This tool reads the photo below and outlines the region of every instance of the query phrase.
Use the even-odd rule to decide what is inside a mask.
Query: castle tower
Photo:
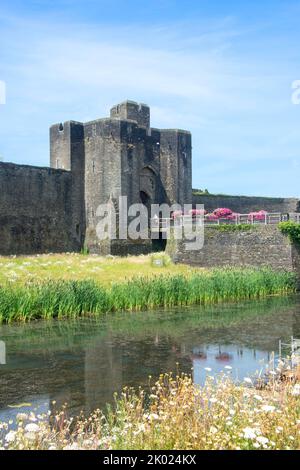
[[[79,245],[82,247],[84,243],[85,233],[85,218],[84,195],[85,191],[84,184],[84,167],[85,163],[84,140],[84,127],[82,123],[73,121],[56,124],[50,127],[50,167],[56,169],[61,169],[71,171],[72,179],[71,197],[72,217],[73,223],[71,228],[74,236],[78,241]]]
[[[160,172],[162,183],[165,189],[167,201],[170,205],[176,203],[182,205],[192,203],[192,151],[191,132],[180,130],[161,130],[160,135],[160,162],[161,160]]]
[[[150,106],[132,101],[124,101],[111,109],[109,118],[99,119],[85,123],[71,121],[52,126],[50,130],[50,158],[52,167],[72,171],[72,205],[74,212],[74,222],[77,232],[80,225],[80,236],[85,229],[84,242],[93,252],[101,252],[104,245],[106,252],[112,252],[113,242],[104,244],[97,239],[97,225],[99,221],[97,210],[101,204],[113,203],[116,209],[120,196],[127,196],[128,206],[142,202],[149,210],[152,204],[190,204],[192,200],[191,137],[190,132],[179,130],[163,130],[150,128]]]
[[[129,120],[136,122],[139,127],[145,127],[149,132],[150,126],[150,110],[149,106],[141,103],[135,103],[137,102],[127,100],[113,107],[110,112],[110,117],[114,119]]]

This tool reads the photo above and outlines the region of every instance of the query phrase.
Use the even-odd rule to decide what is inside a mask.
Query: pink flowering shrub
[[[189,215],[193,216],[193,217],[206,215],[207,213],[207,211],[203,209],[192,209],[189,211]]]
[[[221,219],[223,219],[231,221],[235,221],[237,217],[239,214],[234,212],[230,209],[226,208],[218,208],[213,211],[213,213],[205,215],[205,219],[209,221],[213,221]]]
[[[261,210],[257,212],[253,212],[249,213],[248,217],[248,221],[253,221],[251,220],[259,221],[263,221],[265,220],[265,216],[267,213],[266,211],[262,210]]]
[[[233,214],[232,210],[227,208],[216,208],[213,213],[218,219],[221,218],[227,218]]]
[[[236,220],[236,219],[239,214],[237,213],[231,212],[233,213],[225,217],[227,221],[228,220]]]

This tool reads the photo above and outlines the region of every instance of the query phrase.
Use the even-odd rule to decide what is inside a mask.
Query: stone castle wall
[[[289,271],[296,271],[300,274],[300,253],[299,248],[291,243],[288,237],[282,234],[277,225],[257,225],[249,230],[237,231],[223,231],[215,227],[205,227],[204,232],[204,245],[202,249],[198,250],[187,250],[186,245],[184,240],[169,240],[167,244],[167,251],[175,262],[183,263],[201,267],[243,266],[248,267],[268,266],[274,269],[283,269]]]
[[[278,213],[300,212],[300,200],[295,198],[279,198],[261,197],[239,196],[203,194],[197,195],[194,189],[193,196],[193,205],[200,204],[204,204],[205,209],[209,212],[211,212],[215,209],[221,207],[226,207],[236,212],[244,214],[257,211],[262,209],[269,212]]]
[[[296,199],[272,198],[192,194],[192,147],[191,134],[187,131],[175,129],[155,129],[150,127],[150,109],[147,105],[126,101],[111,108],[110,117],[85,123],[70,121],[50,126],[50,168],[41,168],[0,162],[0,255],[51,252],[78,251],[85,246],[95,253],[116,254],[146,252],[151,249],[149,243],[121,242],[99,242],[96,236],[96,228],[99,218],[97,211],[99,205],[110,202],[117,206],[119,196],[128,196],[128,205],[142,202],[149,208],[151,204],[203,204],[209,212],[218,207],[230,207],[234,212],[246,213],[262,209],[272,212],[300,212],[300,201]],[[218,232],[212,228],[206,228],[206,245],[201,252],[185,252],[183,246],[176,246],[176,257],[184,262],[207,266],[231,264],[258,265],[268,260],[275,267],[286,267],[297,261],[298,253],[276,229],[268,226],[245,232]]]
[[[192,202],[192,156],[191,135],[188,131],[151,129],[150,124],[150,107],[130,101],[126,101],[112,108],[110,117],[85,123],[71,121],[55,124],[50,128],[50,168],[42,168],[11,164],[0,164],[0,254],[20,254],[49,252],[78,251],[85,246],[94,252],[117,253],[144,252],[150,250],[146,243],[120,243],[112,242],[110,248],[96,238],[96,226],[100,219],[96,209],[101,205],[111,202],[116,206],[119,196],[128,196],[128,205],[142,202],[149,208],[151,204],[174,203],[184,204]]]
[[[72,197],[72,174],[66,171],[4,163],[0,163],[0,255],[21,254],[27,254],[70,251],[79,251],[81,242],[73,222]]]

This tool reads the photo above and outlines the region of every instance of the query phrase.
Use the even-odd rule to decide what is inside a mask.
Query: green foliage
[[[213,225],[209,226],[221,232],[228,232],[247,231],[256,230],[257,227],[255,225],[251,224],[222,224],[218,225]]]
[[[283,234],[288,235],[291,241],[300,244],[300,224],[293,221],[286,221],[288,222],[283,222],[279,223],[279,228]]]
[[[149,278],[141,277],[132,279],[125,282],[112,284],[111,288],[106,288],[91,280],[71,281],[53,281],[23,285],[13,284],[7,284],[0,287],[0,322],[24,321],[41,318],[59,318],[66,317],[73,318],[86,314],[99,314],[117,311],[147,310],[156,307],[164,307],[199,304],[206,304],[234,300],[238,300],[263,297],[269,295],[295,292],[297,283],[295,274],[283,271],[275,271],[268,269],[224,268],[207,271],[193,272],[189,276],[181,275],[161,275]]]
[[[193,195],[210,195],[209,191],[207,190],[209,189],[204,188],[206,189],[193,189]]]

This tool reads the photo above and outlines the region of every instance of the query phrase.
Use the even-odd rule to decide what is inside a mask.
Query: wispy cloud
[[[43,165],[48,165],[48,126],[54,122],[70,119],[85,120],[93,119],[107,114],[111,105],[126,98],[147,102],[152,106],[152,124],[156,127],[178,127],[192,129],[194,140],[194,186],[204,186],[218,192],[236,192],[240,186],[227,174],[226,168],[238,175],[243,175],[245,192],[271,193],[262,179],[247,181],[253,165],[266,175],[279,178],[273,165],[298,161],[300,138],[298,133],[300,109],[292,106],[290,100],[290,84],[298,72],[292,58],[294,53],[288,42],[283,50],[275,51],[270,45],[275,38],[270,30],[267,44],[260,25],[243,24],[230,15],[217,19],[168,22],[162,21],[146,25],[128,24],[124,26],[109,24],[60,21],[54,18],[25,18],[0,14],[2,48],[1,53],[0,78],[7,82],[7,105],[1,108],[0,149],[6,160]],[[299,188],[281,185],[283,193],[296,194]]]

